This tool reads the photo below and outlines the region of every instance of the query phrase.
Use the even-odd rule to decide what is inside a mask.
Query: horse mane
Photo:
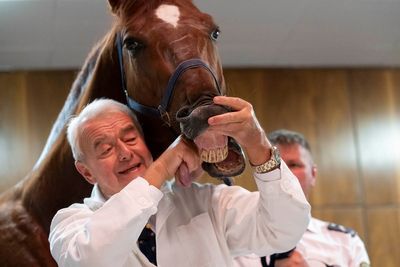
[[[103,39],[94,46],[86,59],[84,64],[72,86],[66,101],[55,122],[40,156],[33,168],[17,185],[4,192],[0,197],[0,204],[9,201],[21,201],[23,206],[43,228],[48,235],[51,219],[58,210],[75,202],[81,202],[84,197],[90,194],[91,187],[75,169],[74,162],[65,134],[67,124],[70,118],[81,111],[84,106],[96,98],[103,97],[111,98],[124,103],[125,99],[118,79],[119,71],[114,53],[114,43],[115,28],[113,28]],[[117,81],[112,85],[110,81]]]
[[[72,85],[69,95],[68,95],[63,107],[53,125],[48,138],[40,156],[38,160],[35,165],[36,166],[40,163],[48,152],[50,148],[53,144],[55,140],[63,130],[64,126],[76,110],[78,104],[78,100],[83,90],[87,87],[92,75],[93,70],[98,60],[102,42],[98,42],[92,49],[85,61],[82,68],[78,74]]]
[[[73,84],[67,99],[52,128],[43,151],[32,170],[17,184],[0,195],[0,266],[57,266],[49,252],[47,239],[52,218],[57,211],[76,202],[81,202],[85,196],[89,196],[92,186],[86,182],[76,170],[70,148],[65,135],[66,126],[70,118],[79,112],[84,106],[95,98],[102,97],[108,97],[121,101],[125,101],[118,83],[113,85],[106,81],[119,81],[115,75],[119,74],[113,59],[113,41],[114,29],[109,34],[92,49],[76,79]]]

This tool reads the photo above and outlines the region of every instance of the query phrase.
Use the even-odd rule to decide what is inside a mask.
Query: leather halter
[[[171,98],[174,92],[175,86],[179,78],[183,73],[189,69],[197,68],[201,67],[205,69],[210,73],[214,80],[219,94],[221,95],[221,89],[215,74],[206,63],[199,59],[191,59],[183,61],[179,64],[170,78],[168,82],[164,96],[162,97],[160,105],[156,108],[154,107],[141,104],[136,101],[129,96],[126,86],[126,80],[124,68],[123,63],[123,52],[122,37],[120,32],[118,32],[116,38],[116,43],[121,76],[121,82],[122,88],[126,96],[127,102],[129,107],[133,110],[140,113],[157,117],[159,117],[169,126],[171,126],[171,120],[168,111],[169,105],[171,101]]]

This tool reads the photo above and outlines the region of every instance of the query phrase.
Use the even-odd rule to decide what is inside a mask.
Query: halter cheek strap
[[[126,86],[126,82],[125,73],[123,65],[122,38],[120,33],[118,31],[116,38],[116,43],[118,54],[118,59],[120,68],[121,78],[121,85],[124,92],[126,96],[127,102],[129,107],[135,111],[144,114],[159,117],[169,126],[171,126],[171,120],[168,111],[169,105],[174,92],[175,87],[178,80],[181,75],[187,70],[200,67],[206,69],[210,73],[213,78],[217,88],[219,94],[221,95],[221,89],[215,74],[208,66],[206,63],[199,59],[190,59],[182,62],[178,65],[173,74],[170,78],[167,85],[165,93],[162,99],[160,104],[157,108],[141,104],[129,97],[128,92]]]

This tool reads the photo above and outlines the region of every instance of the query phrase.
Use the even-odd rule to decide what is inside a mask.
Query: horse
[[[244,161],[240,148],[230,139],[213,136],[207,131],[207,117],[229,111],[227,107],[217,106],[212,103],[212,97],[227,93],[221,64],[215,42],[221,32],[210,15],[203,13],[189,0],[108,0],[110,8],[115,17],[115,23],[108,33],[94,46],[72,86],[66,101],[53,126],[41,155],[33,168],[19,183],[5,192],[0,197],[0,266],[38,267],[57,266],[50,253],[48,239],[51,219],[59,209],[81,201],[90,194],[91,187],[75,170],[73,157],[65,135],[66,128],[69,118],[80,112],[86,104],[97,98],[111,98],[126,104],[135,111],[143,128],[145,139],[154,158],[158,157],[178,135],[182,134],[196,143],[204,161],[203,167],[211,176],[218,177],[232,176],[242,172],[244,168]]]

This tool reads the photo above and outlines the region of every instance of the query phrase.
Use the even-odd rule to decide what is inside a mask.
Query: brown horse
[[[90,194],[91,187],[75,170],[73,158],[65,136],[65,128],[69,118],[80,111],[86,104],[96,98],[105,97],[114,99],[127,104],[136,111],[144,130],[146,141],[155,158],[182,132],[197,144],[205,162],[204,167],[212,176],[221,177],[239,174],[244,169],[244,160],[237,147],[227,150],[225,145],[234,143],[225,137],[208,136],[206,120],[209,116],[226,112],[228,108],[212,105],[212,97],[225,93],[225,84],[220,61],[214,44],[220,32],[210,16],[199,11],[190,0],[108,0],[112,11],[116,17],[115,25],[105,37],[93,49],[74,83],[67,99],[53,127],[41,156],[31,172],[17,185],[0,196],[0,266],[57,266],[49,251],[48,237],[51,219],[58,210],[75,202],[80,202]]]

